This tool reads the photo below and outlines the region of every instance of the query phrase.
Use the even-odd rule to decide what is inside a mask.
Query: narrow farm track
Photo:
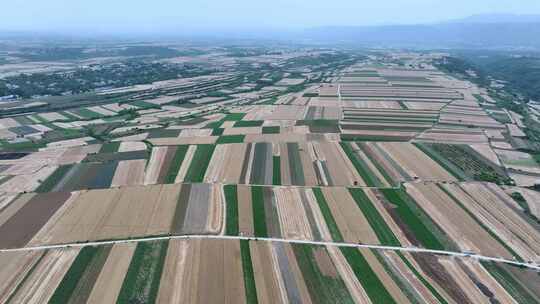
[[[459,258],[470,258],[485,261],[503,263],[520,267],[528,268],[533,270],[540,271],[540,265],[529,263],[515,261],[501,258],[485,256],[473,253],[426,249],[414,247],[403,247],[391,246],[373,245],[350,243],[301,240],[239,236],[209,235],[179,235],[175,236],[167,236],[140,238],[112,240],[106,241],[100,241],[80,243],[68,243],[62,244],[27,247],[8,249],[0,249],[0,253],[31,251],[68,248],[118,244],[127,243],[157,241],[179,239],[211,239],[234,240],[264,241],[267,242],[277,242],[295,244],[301,244],[327,246],[361,248],[381,250],[400,251],[418,253],[424,253],[451,256]]]

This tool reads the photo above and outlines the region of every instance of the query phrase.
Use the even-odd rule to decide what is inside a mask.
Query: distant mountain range
[[[339,26],[312,28],[303,33],[304,39],[317,42],[328,42],[357,45],[429,48],[533,48],[540,49],[540,15],[521,15],[496,14],[492,15],[476,15],[461,19],[431,24],[407,25],[365,26]]]

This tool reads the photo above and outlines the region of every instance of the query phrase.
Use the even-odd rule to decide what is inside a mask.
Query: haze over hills
[[[313,28],[305,31],[305,37],[317,41],[329,41],[345,43],[368,45],[413,47],[428,48],[432,47],[467,48],[536,48],[540,47],[540,15],[487,14],[489,15],[477,15],[445,22],[429,24],[407,25],[359,26],[334,26]]]

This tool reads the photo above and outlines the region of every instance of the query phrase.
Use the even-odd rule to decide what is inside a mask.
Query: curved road
[[[176,239],[220,239],[243,240],[278,242],[297,244],[304,244],[328,246],[343,247],[365,248],[383,250],[399,251],[423,253],[427,253],[465,258],[469,257],[479,260],[503,263],[535,270],[540,272],[540,265],[493,257],[485,256],[473,253],[445,251],[428,249],[413,247],[403,247],[376,245],[371,245],[351,243],[341,243],[321,241],[298,240],[286,239],[239,236],[210,235],[180,235],[176,236],[166,236],[141,238],[125,239],[106,241],[100,241],[80,243],[70,243],[54,245],[48,245],[8,249],[0,249],[0,253],[9,252],[32,251],[38,250],[55,249],[115,244]]]

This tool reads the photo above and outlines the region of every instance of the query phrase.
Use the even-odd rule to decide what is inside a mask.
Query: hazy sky
[[[494,13],[540,14],[540,0],[194,0],[190,1],[180,0],[2,0],[0,6],[0,30],[79,30],[84,29],[102,32],[129,31],[182,30],[186,31],[198,29],[294,29],[317,26],[336,25],[358,25],[436,22],[475,14]]]

